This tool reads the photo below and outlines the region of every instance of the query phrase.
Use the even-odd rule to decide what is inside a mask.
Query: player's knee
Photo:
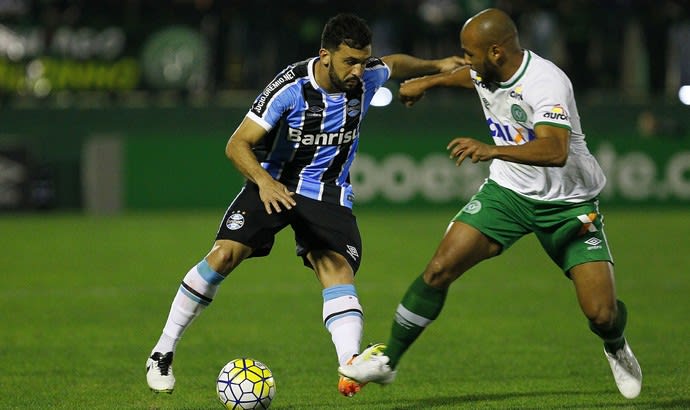
[[[591,323],[599,329],[607,329],[613,326],[616,319],[617,311],[615,303],[612,304],[608,303],[603,303],[601,304],[597,304],[585,309],[585,314]]]
[[[440,288],[448,288],[450,285],[459,275],[452,271],[446,262],[442,258],[435,256],[429,263],[425,269],[424,276],[426,283],[433,287]]]
[[[234,243],[230,241],[218,241],[206,258],[209,264],[215,271],[224,276],[225,276],[237,266],[242,260],[248,256],[249,248],[246,251],[243,249],[233,245]]]

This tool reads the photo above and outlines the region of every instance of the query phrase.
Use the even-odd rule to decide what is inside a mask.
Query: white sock
[[[336,285],[323,290],[323,296],[324,300],[323,309],[323,317],[324,323],[327,329],[331,334],[338,358],[339,365],[344,365],[355,354],[359,353],[363,329],[363,315],[362,308],[358,300],[354,285]]]
[[[177,344],[185,330],[200,313],[205,308],[211,303],[224,277],[213,270],[204,259],[190,270],[185,276],[173,300],[169,314],[161,336],[152,352],[160,352],[164,353],[175,350]]]

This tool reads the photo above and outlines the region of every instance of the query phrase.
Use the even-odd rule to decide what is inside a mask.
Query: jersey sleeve
[[[390,78],[391,72],[390,68],[378,57],[372,57],[367,60],[365,65],[366,81],[370,82],[373,86],[377,89],[383,85]]]
[[[278,124],[285,112],[289,110],[294,106],[295,96],[294,86],[296,77],[292,69],[293,67],[289,66],[275,77],[256,98],[246,116],[250,119],[257,123],[268,132]]]
[[[540,77],[540,85],[531,89],[530,93],[525,96],[525,101],[532,106],[533,112],[533,126],[541,125],[548,125],[572,130],[572,125],[570,119],[571,113],[568,112],[568,102],[571,100],[573,91],[569,79],[564,75],[560,75],[556,72],[551,72]]]

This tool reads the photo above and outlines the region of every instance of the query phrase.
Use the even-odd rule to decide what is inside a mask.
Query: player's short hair
[[[335,50],[343,43],[350,47],[357,49],[362,49],[370,45],[372,40],[372,33],[366,21],[356,15],[347,13],[341,13],[328,20],[323,30],[321,40],[321,47],[328,50]]]

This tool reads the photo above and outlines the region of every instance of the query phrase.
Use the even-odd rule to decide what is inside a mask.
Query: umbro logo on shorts
[[[346,245],[347,251],[348,254],[355,260],[359,258],[359,256],[358,252],[356,248],[350,245]]]
[[[592,237],[585,241],[584,242],[585,244],[590,245],[587,249],[587,250],[600,249],[601,247],[600,245],[603,241],[595,237]]]

